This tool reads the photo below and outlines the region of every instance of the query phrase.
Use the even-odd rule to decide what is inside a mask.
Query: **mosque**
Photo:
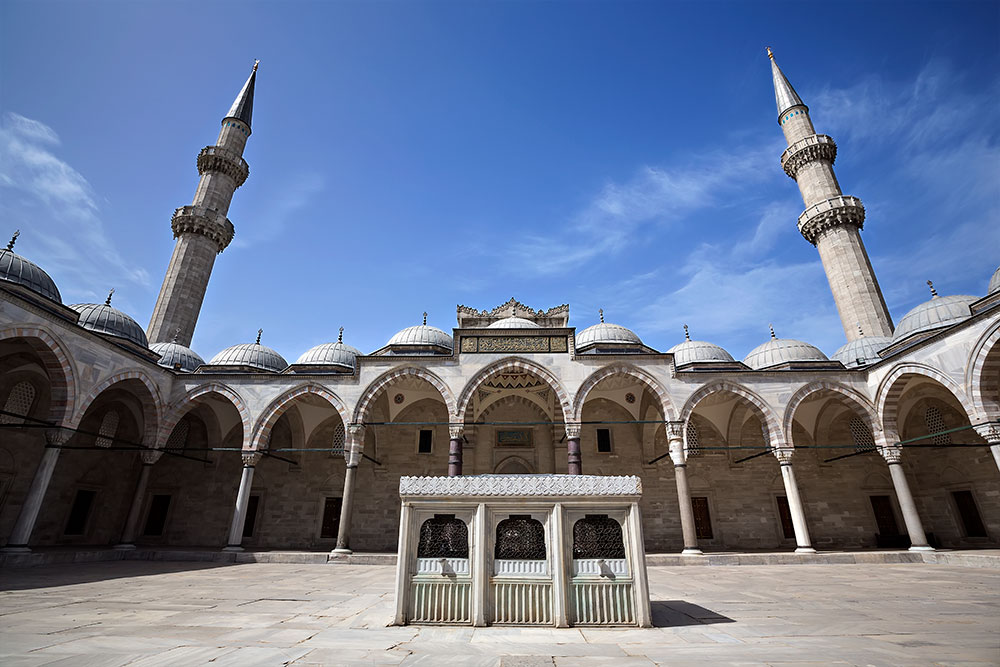
[[[289,361],[259,339],[224,349],[207,360],[189,348],[214,263],[233,238],[235,224],[226,218],[232,197],[250,174],[242,153],[251,134],[257,65],[223,119],[218,141],[197,154],[199,180],[192,204],[175,209],[171,222],[176,244],[147,329],[107,302],[66,305],[46,271],[8,246],[0,255],[0,539],[7,554],[54,546],[175,547],[386,552],[395,551],[400,516],[399,481],[402,475],[635,475],[641,479],[645,550],[696,555],[708,551],[904,548],[919,550],[997,546],[1000,534],[1000,271],[983,279],[984,295],[937,295],[893,323],[861,237],[866,212],[860,198],[842,193],[834,171],[835,139],[815,131],[809,110],[769,53],[780,128],[788,142],[779,165],[799,187],[805,206],[797,227],[821,256],[847,340],[831,359],[811,344],[772,335],[740,361],[717,345],[687,338],[665,352],[650,349],[634,331],[603,320],[579,331],[569,325],[569,305],[537,310],[513,299],[489,310],[460,306],[451,332],[421,322],[392,335],[383,347],[365,354],[337,336]]]

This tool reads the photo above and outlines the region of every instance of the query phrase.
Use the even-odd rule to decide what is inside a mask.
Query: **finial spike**
[[[599,318],[601,323],[605,323],[604,316],[604,312],[602,307],[600,310],[599,308]]]
[[[261,337],[262,333],[262,328],[259,328],[257,334],[256,340],[256,344],[260,344]]]
[[[252,71],[255,72],[257,71],[259,63],[260,62],[259,59],[255,59],[255,63],[254,63]]]
[[[767,46],[766,49],[767,54],[769,58],[773,60],[774,59],[774,55],[770,46]]]
[[[427,318],[428,314],[425,310],[425,312],[423,312],[423,325],[426,325],[427,323]]]
[[[111,288],[109,292],[108,296],[106,300],[105,305],[110,306],[111,304],[112,297],[115,291],[115,288]]]
[[[772,339],[776,339],[776,337],[774,329],[773,324],[769,324],[770,334],[770,335]]]
[[[931,280],[927,280],[926,282],[930,289],[932,296],[932,298],[936,298],[939,296]]]
[[[685,339],[690,342],[689,328],[687,324],[683,324],[683,328],[685,333]]]
[[[860,324],[860,322],[856,323],[856,324],[858,331],[860,337],[864,337],[864,333],[862,328]]]
[[[18,228],[14,233],[11,239],[6,248],[8,251],[12,251],[16,241],[20,234],[20,230]]]
[[[342,343],[343,341],[343,336],[344,328],[342,325],[339,329],[338,339],[338,343]]]

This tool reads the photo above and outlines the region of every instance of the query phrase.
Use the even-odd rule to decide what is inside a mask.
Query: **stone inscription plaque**
[[[466,353],[553,352],[568,352],[567,340],[565,336],[463,336],[461,343],[461,352]]]

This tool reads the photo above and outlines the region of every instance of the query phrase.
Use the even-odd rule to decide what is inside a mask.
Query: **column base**
[[[113,547],[114,550],[125,551],[135,550],[136,546],[133,544],[128,544],[122,543],[124,544],[118,544]]]
[[[244,551],[244,547],[237,545],[228,545],[221,550],[224,552],[240,552]]]
[[[681,555],[694,556],[703,556],[704,554],[700,549],[692,547],[687,547],[682,550]]]
[[[336,548],[331,551],[331,555],[350,555],[354,552],[349,548]]]
[[[912,546],[907,550],[912,551],[931,552],[936,550],[935,548],[928,545],[921,546]]]
[[[0,548],[0,553],[30,553],[31,549],[26,545],[8,545]]]
[[[802,554],[813,554],[817,553],[815,549],[811,547],[799,547],[795,549],[795,553]]]

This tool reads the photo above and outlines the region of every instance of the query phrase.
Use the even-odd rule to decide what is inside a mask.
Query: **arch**
[[[19,327],[0,330],[0,340],[22,339],[41,357],[50,385],[50,419],[56,423],[61,424],[71,419],[76,407],[76,376],[71,358],[63,344],[52,334],[45,329],[34,327]]]
[[[481,370],[467,383],[460,396],[455,415],[459,420],[463,419],[469,404],[478,386],[496,376],[510,371],[525,372],[535,375],[547,383],[556,395],[560,403],[564,419],[569,419],[574,414],[572,405],[568,394],[554,375],[542,366],[529,360],[517,357],[509,357],[497,361],[487,366]]]
[[[791,436],[795,412],[799,406],[815,393],[827,391],[840,395],[844,400],[861,409],[861,413],[866,420],[874,435],[880,431],[881,427],[875,407],[865,396],[853,389],[838,383],[823,381],[816,381],[803,386],[793,394],[786,407],[783,419],[784,432],[790,443],[794,441]]]
[[[599,383],[605,379],[614,375],[620,374],[632,377],[645,385],[660,400],[661,413],[666,421],[676,421],[676,411],[666,390],[661,383],[648,373],[630,364],[616,363],[599,369],[590,375],[582,384],[574,397],[572,419],[577,422],[582,421],[583,406],[590,391]]]
[[[706,384],[692,394],[685,403],[680,414],[680,420],[686,423],[701,400],[714,393],[725,392],[734,394],[746,400],[758,413],[767,428],[771,448],[788,447],[782,428],[773,411],[763,399],[754,392],[740,385],[724,380],[720,380]]]
[[[531,474],[535,467],[532,464],[522,457],[514,455],[502,459],[494,468],[494,474]],[[503,473],[502,470],[514,466],[518,466],[523,469],[524,472],[511,473]]]
[[[985,419],[1000,419],[1000,405],[994,400],[988,399],[983,393],[985,378],[989,373],[1000,374],[1000,318],[979,340],[972,350],[966,368],[966,383],[967,393],[971,400],[972,407],[978,415]]]
[[[897,422],[898,402],[904,390],[905,384],[898,381],[904,377],[910,375],[919,375],[935,381],[951,392],[964,411],[971,422],[974,418],[975,413],[970,408],[968,399],[960,385],[952,378],[938,370],[928,365],[916,363],[904,363],[893,368],[880,383],[875,404],[877,414],[886,437],[898,437],[898,426]]]
[[[81,402],[70,422],[66,424],[69,428],[77,428],[89,408],[102,392],[116,384],[135,379],[144,385],[148,393],[145,399],[138,397],[143,410],[144,428],[143,445],[152,446],[156,441],[159,425],[162,421],[162,406],[158,387],[145,371],[140,368],[137,367],[118,372],[104,379],[92,388]]]
[[[159,431],[156,448],[162,448],[179,421],[193,408],[193,403],[203,396],[210,394],[217,394],[228,400],[238,412],[244,431],[244,440],[252,430],[251,415],[242,396],[235,390],[227,385],[215,381],[195,388],[168,408],[163,421],[163,426]]]
[[[398,378],[411,375],[423,379],[437,389],[446,405],[449,415],[455,415],[455,401],[452,391],[441,378],[429,370],[417,367],[407,366],[388,370],[368,385],[358,402],[354,412],[353,423],[362,423],[367,415],[369,409],[381,390]],[[345,419],[345,425],[350,421]]]
[[[251,450],[267,449],[262,445],[277,420],[292,401],[304,395],[310,394],[318,396],[326,400],[338,413],[346,426],[349,422],[350,414],[342,400],[335,394],[327,389],[315,383],[307,383],[288,390],[272,401],[259,417],[250,445]]]

